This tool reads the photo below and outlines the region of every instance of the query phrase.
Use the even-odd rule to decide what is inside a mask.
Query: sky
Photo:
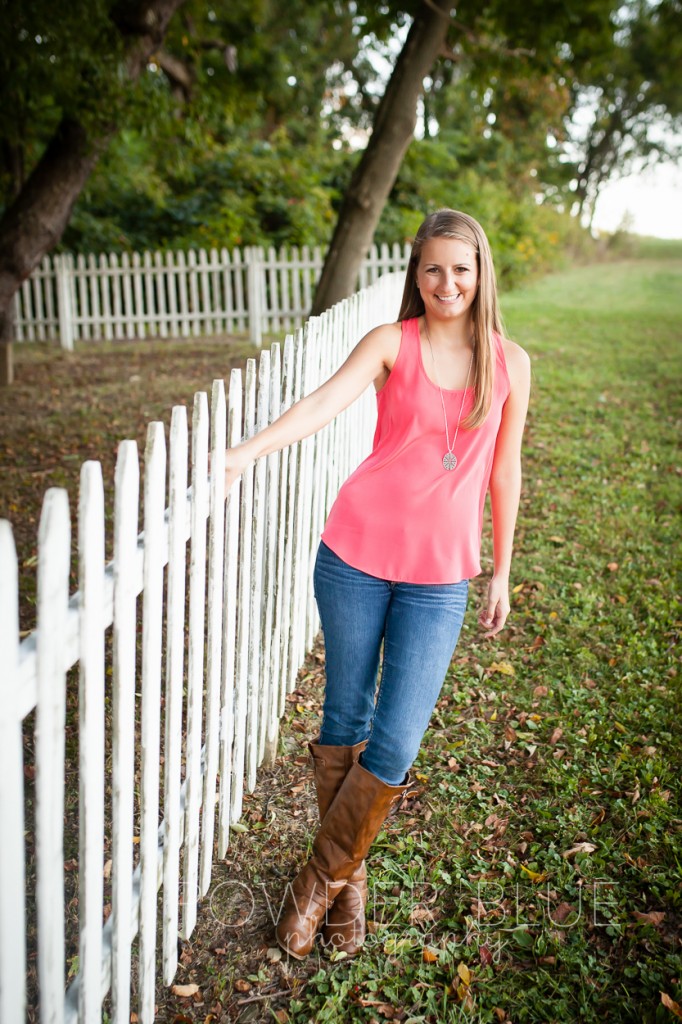
[[[628,230],[638,234],[666,238],[682,239],[682,167],[667,163],[642,173],[610,182],[602,191],[598,199],[595,213],[594,226],[597,230],[613,232],[623,223],[623,217],[628,216]]]

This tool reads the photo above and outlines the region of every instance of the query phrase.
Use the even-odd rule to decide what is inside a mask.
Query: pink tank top
[[[426,584],[455,583],[481,573],[480,548],[484,505],[492,466],[495,445],[503,407],[511,389],[500,335],[494,334],[496,354],[492,401],[488,416],[480,427],[470,430],[460,427],[455,449],[458,464],[452,472],[443,469],[442,458],[447,450],[443,411],[438,387],[428,377],[423,366],[418,319],[403,321],[399,353],[386,383],[377,394],[378,416],[372,451],[341,487],[321,537],[327,546],[352,567],[386,580]],[[443,389],[450,435],[454,434],[462,400],[462,391]],[[473,388],[468,389],[464,399],[462,421],[473,407]]]

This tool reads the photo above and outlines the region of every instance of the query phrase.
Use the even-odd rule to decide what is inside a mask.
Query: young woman
[[[352,402],[373,382],[377,392],[378,416],[373,451],[343,485],[328,517],[315,564],[314,585],[326,647],[326,683],[320,736],[309,746],[313,760],[321,824],[313,845],[313,855],[290,887],[276,930],[278,943],[291,955],[301,959],[311,950],[321,925],[323,945],[354,954],[364,942],[367,886],[364,858],[390,810],[407,790],[409,773],[434,708],[459,635],[467,603],[468,579],[480,573],[480,543],[485,495],[491,492],[494,568],[479,621],[488,638],[501,631],[509,612],[509,574],[521,483],[520,450],[530,390],[530,365],[525,351],[502,336],[492,256],[481,225],[464,213],[443,209],[426,218],[415,237],[398,321],[372,329],[359,343],[339,370],[324,384],[257,435],[226,453],[227,489],[250,462],[314,433]],[[381,682],[376,689],[382,647]]]

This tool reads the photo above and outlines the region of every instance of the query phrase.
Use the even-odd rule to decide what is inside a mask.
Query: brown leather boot
[[[342,951],[351,956],[357,953],[365,940],[366,932],[365,908],[367,899],[366,869],[364,859],[348,880],[327,912],[322,929],[322,945],[328,949]],[[308,744],[313,763],[320,818],[321,822],[348,772],[366,746],[367,740],[352,746],[330,746],[312,742]]]
[[[314,841],[312,857],[291,885],[276,930],[276,938],[282,949],[300,960],[311,951],[318,930],[326,912],[363,860],[393,805],[401,798],[410,783],[397,786],[388,785],[355,762],[351,767],[325,817]]]

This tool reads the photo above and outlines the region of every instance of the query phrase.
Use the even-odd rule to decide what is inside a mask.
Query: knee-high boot
[[[366,869],[364,859],[351,876],[326,913],[322,929],[322,943],[327,948],[342,951],[351,956],[356,954],[365,940],[366,930],[365,908],[367,900]],[[340,746],[322,745],[316,742],[309,743],[309,749],[313,763],[320,819],[322,821],[348,772],[366,745],[366,741],[350,746]]]
[[[410,783],[397,786],[388,785],[355,762],[351,767],[326,814],[313,843],[313,855],[291,885],[276,930],[277,941],[286,952],[299,959],[307,955],[314,945],[315,937],[326,912],[363,860],[392,807],[402,796]]]

